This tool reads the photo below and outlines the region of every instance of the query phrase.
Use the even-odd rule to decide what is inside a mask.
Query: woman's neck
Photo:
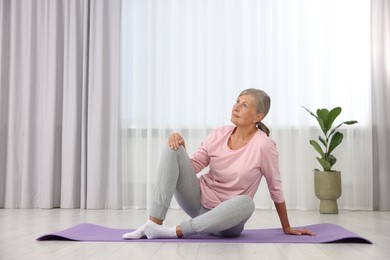
[[[250,141],[257,131],[257,128],[246,129],[238,127],[236,127],[233,131],[228,141],[228,145],[232,150],[236,150],[246,145]]]
[[[258,130],[256,127],[252,127],[252,126],[251,127],[247,127],[245,128],[241,127],[237,127],[233,130],[232,137],[233,135],[236,140],[244,141],[247,141],[251,139],[257,131]]]

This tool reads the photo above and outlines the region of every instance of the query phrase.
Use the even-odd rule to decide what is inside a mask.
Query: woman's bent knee
[[[236,202],[240,207],[240,209],[244,215],[251,216],[255,209],[255,205],[253,199],[247,195],[239,195],[232,198],[232,199],[236,200]]]
[[[177,150],[175,150],[173,149],[168,146],[164,147],[162,151],[162,154],[165,155],[171,155],[178,156],[176,155],[184,152],[185,154],[185,149],[181,144]]]

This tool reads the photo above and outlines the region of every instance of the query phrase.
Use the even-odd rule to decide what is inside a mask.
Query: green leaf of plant
[[[344,124],[351,125],[359,122],[355,120],[349,120],[351,121],[346,121],[340,124],[334,128],[332,130],[330,134],[328,135],[330,136],[340,127]]]
[[[327,131],[326,126],[327,119],[329,112],[327,109],[323,108],[324,109],[317,109],[317,120],[321,128],[321,129],[326,136]]]
[[[344,124],[351,125],[359,122],[355,120],[349,120],[351,121],[347,121],[343,122]]]
[[[333,155],[329,155],[329,156],[328,160],[331,166],[331,167],[335,164],[337,160]]]
[[[303,108],[314,117],[317,118],[317,116],[312,112],[310,110],[303,106],[300,106]]]
[[[324,108],[320,109],[317,109],[316,114],[317,112],[317,116],[325,120],[328,115],[329,111],[328,109]]]
[[[324,170],[325,171],[329,171],[331,170],[331,166],[330,163],[323,158],[321,158],[317,157],[318,162],[320,163]]]
[[[331,128],[333,123],[337,117],[338,117],[342,110],[341,107],[336,107],[334,108],[330,111],[327,119],[326,126],[327,131],[329,131]]]
[[[339,132],[336,132],[331,139],[329,147],[328,154],[330,155],[333,150],[342,142],[343,138],[343,134]]]
[[[317,152],[320,153],[320,154],[323,158],[324,154],[324,153],[319,144],[314,140],[310,140],[310,144],[314,147]]]
[[[326,150],[326,145],[327,147],[326,142],[325,140],[324,140],[322,136],[319,136],[318,138],[323,145],[324,145],[324,146]]]

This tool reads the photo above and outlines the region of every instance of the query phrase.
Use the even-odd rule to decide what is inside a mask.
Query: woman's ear
[[[261,121],[261,119],[262,121],[265,116],[263,113],[258,113],[255,118],[255,122],[257,123]]]

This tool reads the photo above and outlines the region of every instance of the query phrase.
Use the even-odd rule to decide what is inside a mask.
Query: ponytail
[[[256,123],[257,128],[266,133],[267,136],[269,136],[270,132],[269,128],[263,123],[260,121]]]

